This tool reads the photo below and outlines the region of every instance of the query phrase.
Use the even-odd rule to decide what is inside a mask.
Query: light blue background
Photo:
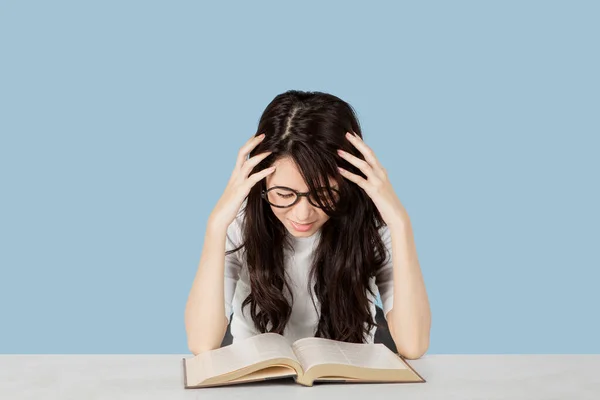
[[[366,140],[388,171],[395,189],[413,221],[419,258],[433,311],[430,353],[600,353],[598,189],[600,117],[599,3],[592,1],[316,2],[133,2],[11,2],[0,5],[0,171],[1,175],[0,266],[1,353],[188,353],[183,312],[201,253],[206,222],[231,173],[239,147],[254,133],[261,113],[274,96],[289,89],[319,90],[338,95],[356,108]]]

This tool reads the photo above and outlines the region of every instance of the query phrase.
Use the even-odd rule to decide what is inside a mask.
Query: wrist
[[[227,222],[217,215],[212,214],[208,216],[207,225],[207,232],[215,234],[221,234],[221,233],[225,234],[229,225]]]
[[[388,223],[387,225],[393,230],[399,230],[406,231],[406,230],[411,228],[410,218],[409,220],[407,213],[403,212],[405,213],[398,213],[393,220]]]

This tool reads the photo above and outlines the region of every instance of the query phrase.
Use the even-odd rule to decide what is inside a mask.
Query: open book
[[[351,343],[316,337],[301,338],[290,345],[282,335],[275,333],[264,333],[247,338],[224,347],[204,352],[190,358],[183,358],[184,385],[185,389],[229,385],[273,379],[293,378],[296,383],[306,386],[313,386],[313,382],[348,382],[409,383],[426,381],[400,355],[393,352],[383,344]]]

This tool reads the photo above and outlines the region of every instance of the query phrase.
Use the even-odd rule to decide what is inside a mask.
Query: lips
[[[299,224],[295,222],[290,220],[291,223],[295,230],[302,232],[306,232],[307,231],[313,226],[314,222],[313,223],[305,224]]]

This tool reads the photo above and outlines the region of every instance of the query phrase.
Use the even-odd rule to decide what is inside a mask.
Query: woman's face
[[[302,196],[298,202],[292,206],[287,208],[282,208],[271,206],[273,213],[283,224],[290,233],[296,237],[309,237],[319,230],[324,223],[329,219],[328,215],[324,213],[322,209],[311,204],[306,196]],[[266,177],[266,186],[267,190],[274,186],[284,186],[295,190],[302,193],[309,191],[295,163],[288,157],[277,159],[273,164],[277,169]],[[336,187],[335,181],[330,177],[330,186]],[[274,196],[281,196],[282,194],[270,192]]]

